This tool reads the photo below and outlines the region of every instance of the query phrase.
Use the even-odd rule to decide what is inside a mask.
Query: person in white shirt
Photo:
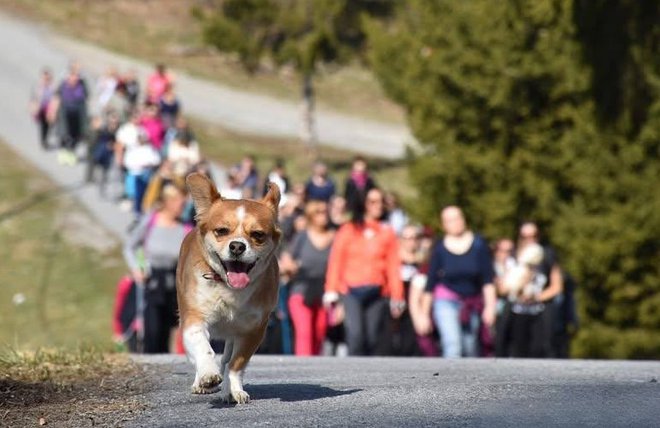
[[[120,171],[117,173],[121,176],[121,169],[125,167],[124,162],[125,155],[133,148],[139,146],[140,133],[142,132],[139,122],[140,117],[139,112],[134,111],[128,121],[119,127],[116,134],[115,155],[115,162],[114,166],[115,170]],[[134,181],[126,174],[123,179],[123,190],[119,196],[123,196],[127,200],[133,200],[135,196]],[[122,181],[121,178],[117,181]]]
[[[118,85],[119,80],[117,70],[111,67],[107,70],[105,74],[98,79],[95,89],[96,95],[96,101],[95,105],[97,114],[104,114],[106,107],[114,95]]]
[[[133,209],[138,219],[141,214],[142,200],[153,171],[159,164],[161,160],[160,154],[149,142],[146,133],[141,131],[138,138],[139,144],[128,148],[124,153],[123,164],[127,171],[127,181],[131,182],[133,190]]]
[[[121,145],[124,150],[128,150],[129,148],[134,147],[139,145],[139,136],[141,132],[141,128],[139,124],[140,114],[136,112],[131,115],[131,116],[129,121],[120,126],[117,132],[116,138],[119,145]]]
[[[178,176],[185,177],[201,159],[199,147],[198,143],[193,138],[192,134],[187,131],[183,131],[173,140],[168,149],[167,157],[172,165],[174,174]]]
[[[400,205],[398,196],[392,192],[388,192],[385,196],[385,201],[387,209],[387,222],[395,231],[398,237],[402,234],[404,228],[409,222],[409,218]]]
[[[264,192],[267,192],[269,182],[278,186],[281,194],[280,207],[282,207],[286,204],[288,196],[289,188],[289,180],[285,170],[285,164],[283,159],[276,159],[274,167],[269,173],[264,184]]]
[[[235,200],[242,199],[243,193],[239,178],[239,172],[237,167],[232,167],[234,168],[230,168],[227,174],[227,179],[225,185],[220,192],[224,199],[230,199]]]

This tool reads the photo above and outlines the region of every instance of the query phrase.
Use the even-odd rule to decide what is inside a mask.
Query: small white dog
[[[544,251],[541,245],[537,244],[529,244],[520,253],[515,266],[508,270],[503,279],[503,283],[509,294],[509,299],[512,301],[516,300],[521,296],[526,297],[530,297],[537,291],[533,285],[534,276],[539,266],[542,262],[544,257]]]

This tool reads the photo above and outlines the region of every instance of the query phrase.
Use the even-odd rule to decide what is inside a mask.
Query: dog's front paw
[[[210,394],[219,391],[222,378],[219,373],[208,373],[197,378],[193,384],[191,389],[193,394]]]
[[[250,401],[250,397],[248,393],[243,390],[239,390],[237,391],[227,392],[223,392],[221,399],[226,403],[230,403],[245,404]]]
[[[220,386],[208,387],[208,388],[193,384],[191,388],[191,392],[194,394],[212,394],[217,392],[220,390]]]
[[[250,401],[250,397],[248,393],[242,390],[238,391],[235,391],[231,394],[236,403],[241,404],[245,404],[249,402]]]

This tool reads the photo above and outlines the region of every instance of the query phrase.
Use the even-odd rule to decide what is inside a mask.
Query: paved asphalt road
[[[146,397],[149,407],[143,415],[127,425],[134,427],[225,427],[270,426],[281,427],[320,426],[421,427],[425,426],[472,427],[539,427],[551,426],[574,427],[660,427],[660,362],[514,360],[466,360],[367,358],[304,358],[269,356],[255,356],[245,376],[245,389],[253,399],[248,405],[228,405],[220,403],[218,395],[194,396],[188,391],[194,377],[191,365],[180,356],[138,357],[145,364],[155,383]]]

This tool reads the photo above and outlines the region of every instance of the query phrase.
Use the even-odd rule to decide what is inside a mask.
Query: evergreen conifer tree
[[[562,265],[576,277],[582,325],[572,351],[577,357],[660,358],[660,27],[660,5],[654,1],[526,0],[489,1],[411,0],[401,3],[393,19],[385,21],[366,19],[370,64],[389,95],[406,108],[411,129],[423,148],[410,157],[410,176],[422,197],[413,204],[417,217],[437,225],[437,213],[444,204],[457,204],[464,207],[475,229],[492,239],[514,235],[519,221],[535,219],[559,251]]]

